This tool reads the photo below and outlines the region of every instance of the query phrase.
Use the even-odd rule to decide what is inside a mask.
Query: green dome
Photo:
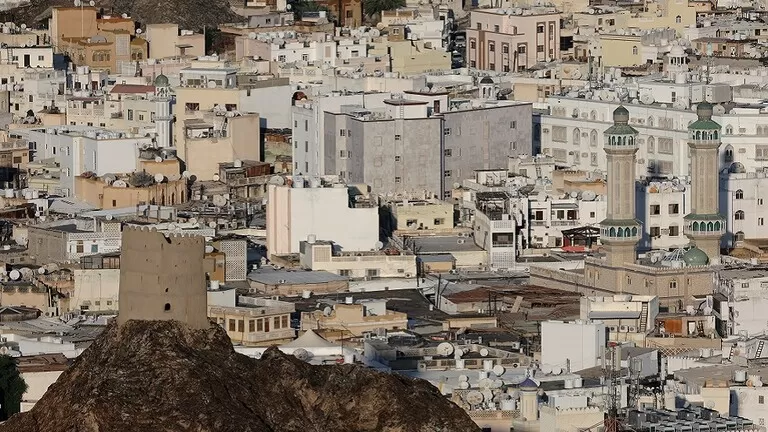
[[[686,265],[687,266],[705,266],[709,264],[709,258],[706,253],[697,247],[693,247],[683,254],[683,258],[682,258]]]
[[[157,87],[165,87],[169,86],[169,81],[167,77],[163,74],[161,74],[156,77],[154,84]]]

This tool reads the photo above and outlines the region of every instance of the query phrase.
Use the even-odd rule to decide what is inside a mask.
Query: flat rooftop
[[[410,237],[413,241],[415,251],[417,255],[426,254],[443,254],[453,252],[459,252],[482,251],[483,249],[475,244],[471,238],[455,236],[427,236],[423,237]]]

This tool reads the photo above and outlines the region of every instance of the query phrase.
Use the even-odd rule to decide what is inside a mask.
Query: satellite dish
[[[489,352],[487,348],[482,348],[480,351],[480,355],[483,357],[487,357],[489,354]]]
[[[213,198],[213,204],[218,207],[222,207],[226,205],[228,200],[222,195],[215,195]]]
[[[114,219],[114,216],[111,214],[107,214],[106,216],[105,214],[105,219],[108,221],[110,221]]]
[[[207,88],[216,88],[217,86],[216,82],[212,80],[209,80],[207,83]]]
[[[459,383],[459,388],[464,389],[468,389],[470,386],[469,382],[463,381]]]
[[[142,32],[143,32],[141,28],[137,29],[136,30],[136,34],[142,34]]]
[[[290,11],[292,9],[292,5],[291,4],[287,4],[286,7],[286,11]]]
[[[248,38],[254,40],[252,39],[256,39],[257,35],[255,32],[251,32],[248,34]]]
[[[326,306],[323,310],[324,317],[325,316],[330,316],[332,313],[332,308],[330,306]]]
[[[89,6],[93,7],[94,5],[95,7],[95,2],[96,1],[93,0],[89,1]]]
[[[310,357],[310,355],[308,351],[302,348],[297,348],[293,353],[294,357],[302,361],[307,361]]]
[[[211,228],[216,228],[217,224],[215,221],[212,221],[208,223],[208,226]]]
[[[154,179],[156,183],[161,183],[165,180],[165,176],[163,174],[159,173],[157,173],[156,175],[155,173]]]
[[[483,378],[478,381],[478,386],[484,388],[489,388],[493,381],[488,378]]]
[[[113,182],[111,186],[120,188],[124,188],[127,187],[127,183],[123,180],[117,180]]]
[[[197,224],[198,220],[195,218],[193,217],[188,220],[188,222],[191,224]]]
[[[128,14],[124,13],[120,16],[124,19],[128,18]]]
[[[498,389],[502,387],[504,383],[503,382],[502,380],[496,379],[497,380],[493,380],[490,386],[491,389]]]
[[[477,405],[483,402],[484,398],[483,394],[478,391],[474,390],[469,392],[464,396],[464,400],[471,405]]]
[[[467,375],[460,375],[459,378],[459,382],[468,382],[469,379]]]
[[[183,170],[182,177],[183,177],[187,179],[189,179],[189,178],[191,174],[190,172],[185,170],[184,172]]]
[[[378,240],[375,246],[376,250],[381,250],[383,248],[384,244],[383,242],[379,241]]]
[[[154,161],[157,163],[161,163],[163,161],[162,157],[158,156],[154,158]]]
[[[192,183],[194,183],[197,179],[196,175],[194,174],[190,174],[190,177],[189,175],[188,180]]]
[[[21,29],[24,30],[27,28],[27,25],[23,23],[20,26]]]
[[[45,275],[47,271],[48,270],[44,267],[39,267],[38,269],[38,273],[42,275]]]
[[[219,181],[220,178],[219,174],[214,174],[212,177],[213,181]]]
[[[14,269],[13,271],[12,269],[9,275],[10,279],[16,281],[20,279],[21,278],[21,274],[18,270]]]
[[[502,365],[498,364],[494,366],[492,370],[495,375],[500,376],[504,374],[505,370],[505,369]]]
[[[74,0],[74,6],[76,7],[80,7],[82,4],[81,0]]]
[[[454,352],[454,348],[452,344],[448,342],[443,342],[438,345],[437,349],[437,353],[440,355],[445,356],[449,356]]]

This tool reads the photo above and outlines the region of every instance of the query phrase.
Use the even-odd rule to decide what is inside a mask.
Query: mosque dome
[[[161,74],[156,77],[154,84],[157,87],[165,87],[169,86],[169,82],[168,77],[163,74]]]
[[[519,388],[525,390],[534,390],[538,389],[539,385],[534,381],[530,378],[527,378],[519,384]]]
[[[493,79],[486,75],[481,79],[480,84],[494,84],[494,83]]]
[[[709,264],[709,258],[706,253],[697,247],[693,247],[686,252],[685,253],[682,258],[686,266],[705,266]]]
[[[620,123],[625,124],[629,122],[629,111],[622,105],[615,109],[613,113],[613,117],[614,123]]]

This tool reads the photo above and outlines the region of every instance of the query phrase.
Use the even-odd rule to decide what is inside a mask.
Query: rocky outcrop
[[[175,321],[129,321],[120,327],[113,323],[61,376],[30,412],[15,415],[0,427],[0,432],[94,432],[99,431],[152,432],[250,432],[360,432],[367,431],[390,432],[461,432],[478,431],[477,427],[463,410],[448,400],[432,384],[395,374],[382,373],[354,365],[312,366],[271,347],[259,361],[236,353],[224,331],[216,325],[204,330],[193,330]]]

